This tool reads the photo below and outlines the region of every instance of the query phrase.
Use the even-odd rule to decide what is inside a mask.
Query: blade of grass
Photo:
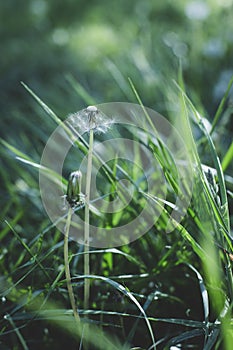
[[[192,328],[199,328],[203,330],[203,322],[194,320],[186,319],[170,318],[148,317],[148,320],[152,322],[158,323],[158,322],[177,325]],[[115,311],[95,310],[80,310],[80,314],[83,315],[89,314],[90,315],[100,315],[102,314],[112,316],[129,318],[144,319],[144,315],[138,315],[130,313],[120,312]],[[57,318],[61,318],[67,315],[71,315],[71,310],[63,309],[51,309],[41,310],[37,320],[46,319],[50,319],[52,320]],[[19,313],[12,316],[12,319],[16,321],[24,319],[31,319],[31,314],[26,315]],[[210,322],[210,328],[215,326],[217,330],[218,325],[217,324]]]
[[[221,200],[223,211],[222,210],[223,217],[223,221],[227,230],[228,230],[229,233],[229,217],[228,204],[225,185],[224,177],[219,158],[218,156],[214,145],[212,139],[209,134],[202,121],[202,119],[198,112],[191,101],[186,94],[176,82],[175,83],[176,85],[181,92],[185,100],[186,100],[192,111],[200,128],[206,137],[210,148],[211,154],[217,173],[220,188]],[[212,205],[215,206],[215,210],[216,209],[216,205],[214,205],[215,201],[212,201]],[[212,195],[210,191],[207,191],[209,194],[212,199]],[[202,177],[201,176],[203,182],[203,175]],[[198,162],[200,165],[200,160]]]
[[[233,84],[233,75],[229,82],[225,93],[220,103],[213,120],[212,125],[210,132],[210,134],[211,136],[221,115],[228,96],[231,88]]]
[[[127,98],[129,100],[131,100],[132,96],[132,93],[128,86],[127,81],[115,63],[111,60],[107,58],[105,60],[105,64],[107,68],[111,74],[118,86]]]
[[[59,125],[63,124],[63,123],[59,117],[41,100],[24,82],[21,82],[21,83],[23,86],[30,94],[39,104],[50,117]]]
[[[35,310],[36,316],[34,321],[39,320],[45,320],[49,321],[54,326],[56,326],[63,331],[65,331],[67,335],[77,340],[83,340],[82,338],[87,341],[90,349],[92,345],[99,350],[103,350],[107,349],[112,350],[118,350],[120,349],[129,350],[129,347],[123,347],[117,337],[112,337],[107,334],[103,332],[103,330],[93,324],[89,323],[90,331],[93,336],[87,338],[83,332],[83,328],[81,324],[77,328],[77,326],[73,321],[73,315],[66,310],[60,309],[59,310],[61,317],[52,317],[50,318],[45,315],[56,314],[57,308],[58,305],[47,301],[46,307],[48,308],[45,310],[40,310],[41,302],[41,298],[37,301],[29,305],[26,305],[28,310],[31,312],[27,315],[30,321],[32,317],[34,317],[33,313]],[[13,315],[12,317],[15,321],[17,319],[17,315]],[[23,319],[27,318],[24,311]]]
[[[47,176],[50,180],[52,180],[56,183],[60,185],[62,181],[65,185],[67,183],[66,180],[54,171],[34,161],[27,155],[19,150],[15,147],[9,144],[9,143],[2,139],[0,139],[3,145],[13,153],[16,155],[16,159],[23,163],[27,164],[43,172],[43,174]]]
[[[133,296],[131,292],[127,290],[124,286],[119,283],[108,278],[103,276],[93,275],[86,275],[82,276],[75,277],[78,279],[82,279],[86,278],[93,279],[98,279],[104,282],[109,284],[131,300],[136,306],[140,311],[143,316],[144,319],[148,328],[152,341],[153,344],[155,344],[155,340],[154,336],[153,331],[148,318],[144,310],[140,304],[134,296]],[[156,350],[156,348],[154,345],[154,350]]]
[[[16,327],[16,326],[10,315],[7,315],[3,317],[7,320],[8,320],[17,336],[22,346],[23,350],[29,350],[28,346],[27,346],[26,342],[23,337],[18,327]]]
[[[25,242],[18,234],[15,230],[7,220],[5,220],[6,223],[15,236],[21,244],[33,259],[43,272],[47,278],[51,281],[51,279],[49,275],[42,265],[40,261],[38,261],[37,257],[31,251],[31,250]]]
[[[163,213],[168,217],[170,221],[170,225],[177,229],[182,235],[189,243],[194,251],[201,259],[201,260],[205,260],[207,258],[206,253],[202,248],[187,230],[179,223],[173,218],[160,202],[160,200],[157,200],[156,197],[146,194],[148,193],[143,193],[143,195],[149,198],[163,208]]]
[[[33,162],[33,160],[28,156],[19,150],[15,147],[11,145],[6,141],[2,139],[0,139],[0,142],[8,149],[13,153],[19,157],[20,158],[24,159],[26,161]]]
[[[187,342],[187,340],[203,335],[204,331],[205,330],[197,329],[193,329],[195,330],[187,331],[177,336],[172,338],[166,345],[165,349],[171,349],[171,347],[181,343],[183,342]]]
[[[8,233],[11,229],[11,227],[15,226],[17,223],[22,217],[24,213],[23,210],[21,212],[20,210],[12,220],[11,219],[10,225],[6,225],[2,230],[0,233],[0,240],[2,240]]]
[[[123,256],[128,260],[132,262],[142,268],[146,268],[146,266],[140,261],[139,261],[131,255],[124,252],[118,249],[114,248],[107,248],[109,249],[105,249],[93,250],[89,251],[89,254],[102,254],[107,253],[118,254]],[[85,253],[85,252],[81,252],[79,253],[72,255],[75,256],[86,254]]]
[[[205,330],[205,344],[207,340],[209,335],[208,333],[209,325],[209,316],[210,312],[209,307],[209,303],[208,292],[205,286],[203,278],[197,269],[192,266],[191,264],[187,264],[187,267],[188,265],[190,269],[194,271],[197,277],[201,294],[203,307],[204,312]]]
[[[21,83],[24,87],[30,94],[38,103],[50,118],[58,125],[62,127],[64,131],[65,131],[72,141],[76,141],[76,137],[75,139],[73,132],[70,129],[55,113],[39,98],[25,83],[21,82]]]
[[[177,164],[173,164],[174,160],[167,147],[163,142],[160,137],[157,130],[146,109],[143,104],[141,99],[133,83],[129,77],[129,82],[138,102],[141,107],[149,125],[153,131],[159,145],[161,155],[154,151],[154,155],[161,166],[165,175],[165,176],[169,183],[172,187],[177,196],[177,203],[185,203],[187,197],[183,195],[185,186],[186,187],[185,191],[190,192],[190,189],[184,184],[180,181],[180,177],[183,177],[183,180],[185,180],[185,175],[180,173],[178,182],[174,175],[177,172],[171,171],[172,166],[174,170],[174,168],[179,166]],[[191,158],[192,152],[188,152],[190,158],[189,160],[190,164],[193,164],[193,159]],[[173,211],[170,216],[175,218],[178,213],[177,211]],[[188,118],[186,118],[186,123],[188,127]],[[192,147],[188,147],[188,151],[192,150]],[[185,146],[191,144],[186,142]],[[187,136],[185,139],[191,140]],[[152,147],[153,142],[150,146]]]
[[[71,86],[75,91],[83,100],[87,105],[95,105],[96,103],[96,102],[83,86],[76,80],[74,78],[72,75],[69,74],[65,76],[67,80]]]
[[[226,170],[232,161],[233,157],[233,142],[232,142],[225,155],[222,161],[222,168],[223,172]]]
[[[215,166],[218,178],[220,188],[221,204],[221,208],[219,208],[213,197],[213,195],[208,185],[207,186],[208,182],[204,173],[201,168],[200,160],[197,154],[197,158],[199,166],[198,168],[205,193],[208,204],[211,206],[219,227],[218,238],[222,246],[226,245],[224,241],[232,240],[230,233],[230,223],[228,203],[227,197],[224,177],[219,158],[217,154],[216,150],[211,137],[206,128],[203,122],[201,117],[191,101],[179,85],[175,82],[176,85],[181,93],[183,97],[190,107],[196,119],[197,123],[204,134],[208,142],[211,153],[212,158]],[[226,255],[227,263],[226,273],[228,286],[231,301],[233,298],[233,278],[230,259]],[[222,227],[222,230],[219,229]]]

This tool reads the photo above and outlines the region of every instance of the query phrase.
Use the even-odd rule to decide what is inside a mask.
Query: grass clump
[[[74,173],[74,169],[79,169],[80,153],[65,164],[65,173],[72,171],[69,179],[66,197],[68,204],[68,215],[62,219],[66,224],[64,247],[65,265],[62,256],[63,236],[56,226],[43,219],[43,224],[38,223],[43,215],[34,223],[32,233],[21,230],[25,213],[21,211],[13,213],[12,208],[18,194],[14,194],[4,211],[5,223],[0,233],[2,244],[6,249],[1,251],[1,271],[0,290],[2,298],[2,318],[0,324],[1,335],[0,342],[7,348],[21,346],[25,349],[47,347],[59,349],[69,344],[70,348],[88,346],[95,349],[129,349],[138,346],[144,349],[170,349],[175,346],[185,349],[232,349],[232,305],[233,297],[232,254],[233,250],[230,226],[229,198],[233,185],[232,177],[224,173],[232,160],[232,147],[230,146],[221,164],[214,141],[226,97],[220,105],[211,128],[206,128],[206,122],[184,91],[184,86],[181,76],[174,89],[181,136],[187,149],[193,176],[193,186],[191,191],[186,180],[182,179],[183,192],[179,194],[180,182],[171,152],[159,137],[156,130],[137,130],[130,126],[121,126],[120,132],[126,137],[135,140],[153,155],[153,162],[147,166],[148,173],[155,177],[154,165],[157,161],[165,175],[166,199],[148,190],[146,180],[140,168],[121,159],[114,158],[105,164],[94,146],[111,138],[109,128],[100,129],[94,138],[94,133],[98,126],[98,109],[92,105],[84,110],[89,126],[81,136],[78,123],[75,132],[65,123],[26,86],[28,90],[53,121],[62,126],[74,149],[80,151],[82,156],[87,156],[84,198],[81,192],[81,176],[79,171]],[[145,198],[159,213],[156,223],[135,241],[116,247],[91,247],[90,223],[100,228],[107,227],[109,232],[141,212],[145,206]],[[49,178],[59,182],[59,175],[3,140],[4,150],[17,157],[23,167],[22,174],[30,169],[32,175],[22,177],[23,184],[19,183],[21,193],[35,185],[32,169],[40,169]],[[69,230],[80,227],[78,222],[72,220],[75,215],[84,218],[84,245],[70,240],[70,258],[68,251]],[[192,197],[181,222],[172,212],[177,210],[176,196],[192,192]],[[96,199],[91,198],[91,178],[95,164],[99,164],[100,192]],[[114,202],[116,189],[125,209],[101,215],[101,210]],[[135,147],[134,159],[139,165],[143,164],[141,151]],[[77,324],[85,325],[88,332],[82,327],[74,327],[74,314]],[[142,107],[140,118],[149,118]],[[97,207],[97,201],[105,199],[103,207]],[[203,161],[207,152],[210,156],[207,163]],[[63,176],[62,186],[67,187],[67,182]],[[71,303],[72,311],[67,302],[67,296]],[[127,179],[128,188],[121,179]],[[29,209],[26,218],[31,221]],[[60,340],[60,331],[66,336]],[[78,311],[74,298],[78,299]],[[17,256],[12,252],[17,248]],[[104,130],[103,140],[100,134]],[[37,335],[38,326],[41,333]],[[131,200],[127,201],[130,192]],[[12,163],[17,161],[12,157]]]

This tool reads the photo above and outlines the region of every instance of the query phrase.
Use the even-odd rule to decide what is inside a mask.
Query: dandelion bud
[[[81,201],[81,179],[82,175],[81,171],[75,171],[70,174],[68,183],[67,190],[66,199],[72,208],[79,204]]]

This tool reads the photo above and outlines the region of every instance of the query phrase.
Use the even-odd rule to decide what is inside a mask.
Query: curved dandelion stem
[[[80,322],[79,313],[78,315],[78,310],[75,304],[75,300],[72,286],[71,281],[71,277],[70,273],[69,262],[68,247],[69,233],[71,221],[72,213],[73,211],[71,207],[70,207],[68,211],[67,219],[66,224],[64,239],[64,257],[65,271],[67,286],[70,302],[72,307],[75,320],[78,325]]]

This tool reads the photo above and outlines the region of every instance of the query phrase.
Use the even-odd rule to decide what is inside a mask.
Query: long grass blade
[[[33,253],[26,243],[20,236],[7,220],[5,220],[6,223],[9,227],[15,236],[24,248],[29,254],[40,268],[48,279],[50,280],[50,276],[49,275],[42,265],[40,261],[38,261],[37,257]]]
[[[230,91],[233,84],[233,76],[232,76],[229,82],[225,93],[220,103],[216,113],[213,120],[212,125],[210,132],[210,134],[211,136],[216,126],[223,111],[224,106],[226,102]]]
[[[95,275],[83,275],[85,276],[75,277],[78,279],[82,279],[86,278],[93,279],[98,279],[104,281],[104,282],[109,284],[114,288],[130,299],[136,306],[140,311],[140,312],[143,316],[147,326],[152,340],[152,344],[155,344],[155,340],[153,331],[149,321],[148,317],[145,312],[143,308],[137,300],[132,294],[131,292],[127,290],[124,286],[117,282],[110,279],[106,277]],[[154,345],[154,350],[156,350],[156,348]]]
[[[214,145],[212,139],[205,126],[200,115],[196,109],[191,101],[185,93],[176,82],[176,85],[181,92],[191,109],[193,113],[200,128],[206,137],[208,142],[211,153],[212,158],[216,169],[219,183],[220,189],[222,208],[222,213],[223,221],[227,230],[228,230],[229,233],[229,214],[227,197],[226,192],[225,182],[223,172],[221,166],[221,164]],[[211,191],[207,191],[209,192],[209,196],[212,197]],[[202,181],[204,181],[202,175]],[[212,204],[214,204],[214,201],[212,201]],[[214,205],[215,207],[216,209],[216,205]]]
[[[222,161],[222,168],[223,172],[226,170],[231,163],[233,158],[233,142],[232,142],[224,157]]]

